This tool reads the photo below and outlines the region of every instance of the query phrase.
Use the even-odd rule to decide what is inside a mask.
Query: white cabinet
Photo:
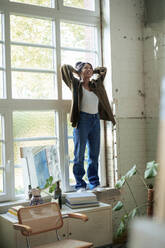
[[[73,239],[77,239],[85,241],[93,242],[95,248],[96,247],[112,243],[112,225],[111,212],[111,208],[104,209],[100,208],[93,210],[82,211],[82,213],[85,213],[88,217],[88,222],[84,223],[77,220],[72,219],[68,219],[68,227],[69,237]]]
[[[89,220],[84,223],[83,221],[75,219],[64,219],[64,226],[60,229],[59,234],[62,239],[66,238],[68,237],[72,239],[76,239],[93,242],[95,248],[97,247],[113,243],[112,242],[112,220],[111,205],[102,203],[97,207],[86,208],[78,209],[73,210],[63,204],[62,210],[62,214],[65,214],[73,212],[83,213],[87,215]],[[0,248],[19,248],[26,247],[26,241],[25,237],[23,237],[19,231],[14,230],[12,226],[17,221],[3,213],[0,217]],[[52,243],[51,242],[56,240],[56,234],[55,230],[50,232],[37,235],[31,237],[31,242],[32,246],[44,244],[48,242]]]

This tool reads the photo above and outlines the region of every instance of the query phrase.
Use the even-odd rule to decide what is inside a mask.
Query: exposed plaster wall
[[[163,0],[144,0],[145,4],[145,8],[147,17],[146,21],[148,24],[157,23],[163,21],[165,18],[165,1]]]
[[[165,1],[157,0],[102,0],[103,8],[103,49],[104,63],[109,69],[108,79],[106,79],[106,83],[110,98],[114,101],[116,106],[117,134],[117,143],[118,151],[117,155],[118,165],[118,174],[120,178],[133,164],[136,164],[139,171],[143,173],[146,162],[157,159],[157,138],[159,114],[159,105],[161,93],[161,85],[165,80]],[[144,188],[136,177],[131,186],[136,196],[138,203],[143,203],[146,199],[146,194]],[[109,166],[112,160],[111,148],[111,126],[107,123],[107,131],[108,151],[107,155]],[[122,195],[128,209],[134,206],[129,192],[126,188]],[[121,212],[116,215],[113,212],[113,228],[115,230],[122,213]],[[114,194],[113,198],[107,195],[105,201],[114,203],[119,197]],[[109,181],[114,174],[109,169]]]
[[[146,120],[146,126],[147,134],[146,138],[147,144],[147,160],[155,160],[157,156],[157,138],[159,115],[159,106],[161,91],[161,85],[165,77],[165,16],[165,0],[159,0],[156,1],[152,0],[145,0],[145,15],[146,13],[144,32],[143,30],[144,44],[144,72],[145,94],[145,98]]]
[[[112,82],[112,97],[116,107],[117,132],[118,162],[118,173],[119,177],[123,175],[127,171],[136,163],[138,169],[143,173],[146,161],[146,124],[145,115],[144,86],[143,63],[143,20],[144,8],[143,1],[139,0],[102,0],[103,8],[103,49],[104,63],[105,65],[109,64],[109,76],[108,80]],[[144,188],[138,180],[132,180],[131,185],[132,189],[134,192],[139,203],[144,203],[146,196]],[[126,188],[123,195],[127,209],[129,209],[134,206],[132,202],[132,198],[127,189]],[[114,231],[119,222],[121,214],[121,212],[116,215],[113,212],[113,225]],[[106,18],[108,14],[110,15],[109,24]],[[106,35],[109,28],[110,38]],[[107,140],[111,136],[107,133]],[[107,49],[110,44],[111,50]],[[111,61],[107,58],[111,57]]]
[[[161,74],[161,70],[160,64],[162,63],[163,55],[162,51],[163,47],[163,40],[161,36],[162,36],[159,32],[155,32],[152,28],[148,27],[145,27],[144,30],[143,34],[144,38],[144,75],[145,95],[145,99],[146,121],[146,138],[147,148],[146,153],[147,159],[148,161],[155,160],[156,160],[157,154],[157,133],[158,129],[159,109],[160,94]]]

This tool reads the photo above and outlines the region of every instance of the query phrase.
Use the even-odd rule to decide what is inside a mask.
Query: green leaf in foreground
[[[116,235],[118,237],[122,235],[126,229],[126,222],[123,220],[121,220],[120,224],[117,230]]]
[[[56,184],[52,184],[52,187],[51,185],[49,189],[49,193],[55,192],[54,191],[56,187]]]
[[[150,161],[152,162],[148,162],[146,166],[146,169],[144,173],[144,178],[147,179],[155,177],[157,174],[158,169],[158,165],[159,164],[155,163],[155,161]]]
[[[134,208],[129,214],[129,218],[131,219],[135,219],[134,218],[137,214],[138,210],[137,212],[137,208]]]
[[[117,211],[121,209],[123,207],[123,203],[120,201],[118,201],[116,205],[113,207],[113,211]]]
[[[136,165],[135,165],[126,173],[125,177],[127,178],[131,178],[132,176],[136,174],[137,170],[136,169]]]
[[[117,189],[123,188],[122,187],[125,183],[125,176],[121,177],[121,179],[117,181],[116,185],[115,186],[116,190]]]

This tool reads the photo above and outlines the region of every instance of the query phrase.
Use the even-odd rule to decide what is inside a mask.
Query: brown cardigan
[[[63,65],[61,68],[62,78],[68,87],[71,89],[72,93],[72,104],[70,114],[70,120],[72,124],[72,127],[76,127],[78,123],[79,119],[80,109],[83,92],[82,94],[82,82],[78,79],[73,76],[73,72],[76,72],[74,68],[70,65]],[[106,92],[103,83],[104,77],[105,79],[106,71],[107,71],[105,67],[98,67],[94,69],[94,73],[97,74],[97,79],[92,79],[89,84],[90,90],[94,92],[97,96],[99,100],[98,109],[100,117],[100,119],[105,120],[111,121],[115,126],[115,122],[116,123],[112,112]]]

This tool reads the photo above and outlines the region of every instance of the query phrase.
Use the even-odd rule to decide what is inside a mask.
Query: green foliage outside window
[[[51,1],[53,0],[12,0],[10,1],[16,2],[30,4],[41,6],[47,7],[51,7]]]
[[[89,0],[91,1],[87,0],[78,0],[80,1],[74,0],[64,0],[64,5],[70,7],[81,8],[85,9],[94,10],[94,0]]]

